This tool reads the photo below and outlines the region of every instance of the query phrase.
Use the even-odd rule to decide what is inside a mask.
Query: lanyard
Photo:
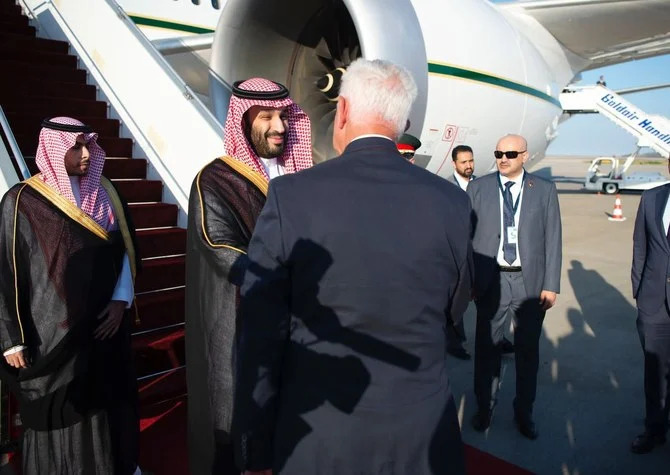
[[[521,195],[523,189],[523,185],[525,180],[526,173],[524,172],[520,186],[521,187],[518,195],[514,204],[513,205],[513,215],[516,215],[520,201]],[[504,201],[505,193],[500,176],[500,175],[499,171],[497,175],[498,179],[498,182],[499,188],[503,197],[503,201]],[[510,193],[511,195],[511,190]]]

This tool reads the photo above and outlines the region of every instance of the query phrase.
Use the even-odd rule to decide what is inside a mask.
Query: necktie
[[[514,184],[514,182],[510,181],[505,184],[505,189],[503,195],[503,234],[504,238],[503,245],[503,257],[506,262],[511,265],[516,259],[516,244],[508,242],[508,227],[515,227],[514,214],[514,210],[512,196],[510,189]]]
[[[669,244],[670,244],[670,226],[669,224],[666,236],[667,239]]]

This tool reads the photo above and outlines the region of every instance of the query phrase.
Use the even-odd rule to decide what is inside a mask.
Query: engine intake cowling
[[[422,32],[412,4],[406,0],[296,0],[279,2],[270,0],[229,0],[226,4],[217,27],[211,54],[210,96],[215,115],[224,122],[231,93],[228,85],[240,79],[259,76],[285,84],[291,92],[291,96],[308,114],[312,123],[313,158],[316,163],[336,155],[332,147],[332,128],[337,97],[337,85],[343,71],[351,62],[359,57],[388,60],[406,67],[412,74],[418,86],[419,94],[410,117],[410,133],[420,136],[426,111],[428,76],[426,52]]]

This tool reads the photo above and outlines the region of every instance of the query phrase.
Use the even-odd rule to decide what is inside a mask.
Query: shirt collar
[[[456,172],[454,172],[454,177],[457,181],[459,183],[463,185],[467,186],[467,185],[471,179],[469,179],[465,178]]]
[[[525,172],[526,174],[525,169],[522,169],[522,173],[515,178],[514,179],[510,179],[500,174],[499,175],[501,183],[503,186],[508,182],[512,181],[517,184],[521,184],[524,178]]]
[[[379,134],[364,134],[354,138],[354,139],[350,141],[350,143],[360,139],[376,137],[374,138],[383,138],[393,142],[393,140],[386,136]]]

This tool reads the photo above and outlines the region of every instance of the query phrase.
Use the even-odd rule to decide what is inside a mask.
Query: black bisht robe
[[[125,445],[131,452],[129,465],[136,463],[137,419],[135,400],[136,388],[131,365],[128,326],[123,327],[111,340],[101,341],[93,339],[93,330],[103,321],[98,318],[109,303],[121,271],[124,252],[134,259],[134,232],[132,226],[122,225],[123,231],[105,231],[87,215],[37,178],[13,186],[2,199],[0,222],[0,352],[18,345],[25,345],[30,367],[16,370],[0,359],[0,376],[17,398],[24,430],[23,445],[23,473],[132,473],[131,467],[121,468],[119,449],[120,434],[113,433],[116,429],[124,430]],[[117,220],[128,223],[125,208],[114,191],[112,202]]]
[[[186,321],[185,326],[188,399],[188,429],[189,467],[192,474],[222,474],[235,473],[230,433],[233,399],[233,369],[239,287],[248,264],[246,252],[257,218],[265,202],[267,190],[267,180],[243,163],[229,157],[217,158],[203,168],[194,181],[191,189],[189,206],[186,269]]]

